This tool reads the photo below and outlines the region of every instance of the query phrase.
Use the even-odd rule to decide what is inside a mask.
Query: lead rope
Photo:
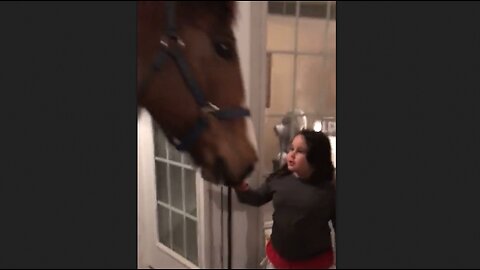
[[[228,216],[227,217],[227,227],[228,225],[227,232],[228,236],[227,241],[228,241],[227,246],[227,269],[232,269],[232,204],[231,197],[232,199],[231,193],[232,195],[231,187],[228,187],[227,212]],[[222,184],[221,189],[221,217],[221,258],[220,256],[221,263],[221,267],[224,268],[224,245],[223,247],[224,241],[224,218],[223,214],[224,210],[224,204],[223,200],[224,194],[224,189]]]
[[[221,249],[221,255],[220,259],[221,263],[221,267],[223,270],[224,266],[224,245],[223,247],[224,241],[224,225],[223,219],[224,221],[223,214],[224,210],[223,201],[223,184],[221,187],[220,199],[221,201],[221,219],[220,217],[221,223],[221,246],[220,251]]]
[[[232,269],[232,210],[231,191],[231,187],[228,187],[228,269]]]

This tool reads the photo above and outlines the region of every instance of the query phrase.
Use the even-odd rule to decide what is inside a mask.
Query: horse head
[[[178,150],[188,152],[196,165],[202,168],[202,175],[207,181],[229,185],[235,185],[248,176],[257,160],[257,154],[248,135],[249,110],[245,106],[245,93],[235,39],[232,27],[235,21],[236,8],[235,1],[199,2],[171,2],[139,1],[137,8],[137,84],[138,104],[146,109],[161,128],[169,140]]]

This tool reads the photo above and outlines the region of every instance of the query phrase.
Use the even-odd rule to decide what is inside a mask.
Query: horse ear
[[[226,1],[226,5],[229,12],[234,15],[236,14],[237,2],[238,1]]]
[[[232,21],[234,21],[236,20],[237,6],[237,1],[225,1],[224,4],[225,4],[225,8],[227,12],[227,14],[229,14]]]

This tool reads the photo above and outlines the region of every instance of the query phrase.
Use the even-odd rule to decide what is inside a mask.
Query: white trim
[[[166,166],[167,188],[168,200],[168,204],[172,206],[172,195],[170,191],[171,190],[170,171],[170,166]],[[169,211],[169,243],[173,248],[173,216],[172,212],[174,211]],[[167,149],[167,158],[169,158],[169,152]],[[158,228],[158,218],[154,220],[157,220],[156,225]],[[155,183],[157,182],[157,179],[154,179]],[[158,236],[155,241],[158,242]],[[156,204],[156,207],[158,207],[158,204]],[[156,190],[155,188],[155,192],[156,194]],[[156,167],[156,162],[155,165]]]
[[[183,250],[186,257],[188,257],[187,254],[187,216],[191,216],[187,213],[186,209],[185,184],[185,169],[182,169],[181,174],[182,197],[183,217],[182,215],[183,221]],[[192,220],[194,220],[198,228],[198,223],[196,218]],[[197,259],[198,257],[198,249],[197,251]],[[197,234],[197,238],[198,240],[198,236]],[[183,162],[183,157],[182,160]],[[173,211],[173,206],[172,209]]]
[[[190,165],[181,163],[177,161],[174,161],[167,159],[159,157],[155,157],[155,161],[157,161],[165,163],[170,165],[174,165],[185,169],[196,170],[196,168]]]
[[[206,221],[208,220],[206,215],[207,211],[205,211],[205,206],[208,199],[205,195],[204,189],[205,191],[204,181],[200,175],[199,171],[196,171],[196,178],[195,176],[197,193],[196,199],[197,201],[197,218],[198,216],[197,224],[197,239],[198,259],[198,263],[201,268],[209,268],[207,264],[207,254],[209,254],[210,247],[207,246],[205,239],[210,239],[206,237]]]
[[[199,219],[175,207],[160,201],[157,201],[157,203],[163,207],[164,207],[174,212],[183,216],[185,216],[195,221],[196,223],[198,220]],[[198,210],[198,207],[197,208]]]

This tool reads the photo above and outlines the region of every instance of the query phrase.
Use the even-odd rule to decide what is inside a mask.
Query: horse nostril
[[[223,185],[229,186],[233,184],[238,184],[238,182],[243,180],[247,177],[252,173],[254,169],[254,165],[249,165],[241,175],[238,175],[235,178],[228,169],[228,168],[225,161],[221,158],[217,158],[215,164],[215,174],[216,178],[220,180],[219,182],[225,184]]]

